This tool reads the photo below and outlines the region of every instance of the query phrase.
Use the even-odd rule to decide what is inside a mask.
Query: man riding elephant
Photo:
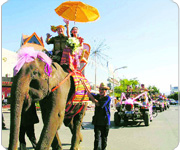
[[[53,61],[58,63],[59,65],[61,60],[63,49],[64,49],[66,45],[66,41],[68,40],[68,37],[64,35],[64,31],[65,27],[62,25],[60,25],[56,27],[55,26],[51,26],[51,30],[54,32],[57,32],[58,34],[59,35],[51,38],[50,38],[51,36],[48,32],[47,34],[46,43],[49,44],[53,44],[54,46],[53,50],[52,59]]]

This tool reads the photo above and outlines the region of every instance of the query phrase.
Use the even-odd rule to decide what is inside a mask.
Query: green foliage
[[[116,97],[120,97],[122,92],[126,92],[127,88],[127,86],[131,86],[132,87],[132,91],[136,91],[135,88],[137,86],[141,84],[136,80],[133,80],[123,79],[121,80],[120,81],[120,86],[116,86],[114,89],[114,93]],[[160,92],[158,88],[154,86],[150,86],[147,88],[151,91],[148,93],[152,94],[150,93],[155,94],[159,94]]]
[[[178,100],[178,92],[176,92],[168,96],[168,98],[171,98],[175,100]]]
[[[160,92],[158,88],[154,86],[149,86],[148,88],[150,91],[150,93],[155,94],[159,94]]]
[[[126,92],[127,87],[128,85],[132,87],[133,91],[135,88],[135,86],[139,85],[139,82],[137,80],[133,80],[124,79],[120,80],[120,86],[116,86],[114,89],[114,92],[116,97],[120,97],[122,92]]]

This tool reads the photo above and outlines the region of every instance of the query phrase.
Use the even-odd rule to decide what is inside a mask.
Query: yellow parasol
[[[58,6],[55,10],[56,13],[60,16],[68,20],[78,22],[89,22],[97,20],[100,16],[98,10],[96,8],[82,2],[78,1],[68,1],[66,2],[65,2]]]

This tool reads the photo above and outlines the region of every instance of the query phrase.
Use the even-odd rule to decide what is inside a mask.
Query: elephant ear
[[[14,76],[16,75],[25,63],[28,63],[34,61],[37,57],[37,51],[35,51],[33,47],[24,47],[26,48],[21,48],[19,52],[18,53],[18,60],[14,68]]]
[[[43,52],[40,51],[36,54],[39,56],[42,58],[43,58],[44,62],[45,62],[50,66],[52,64],[52,60],[48,55]]]
[[[52,60],[49,56],[42,52],[38,52],[38,54],[37,54],[39,59],[40,59],[44,62],[45,62],[46,65],[45,66],[44,70],[47,75],[50,76],[50,75],[52,71],[52,66],[51,68]]]

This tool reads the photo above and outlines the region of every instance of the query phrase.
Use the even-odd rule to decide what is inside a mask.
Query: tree
[[[158,88],[154,86],[149,86],[148,88],[150,91],[150,93],[155,94],[159,94],[160,92]]]
[[[120,80],[120,86],[116,86],[114,89],[114,92],[116,97],[120,97],[122,92],[126,92],[127,86],[131,86],[133,91],[134,89],[135,91],[135,86],[139,85],[139,82],[137,80],[133,80],[124,79]]]
[[[131,86],[132,86],[133,89],[135,89],[135,86],[139,85],[139,82],[136,80],[131,80],[129,81]]]
[[[171,98],[175,100],[178,100],[178,92],[176,92],[168,96],[168,98]]]

